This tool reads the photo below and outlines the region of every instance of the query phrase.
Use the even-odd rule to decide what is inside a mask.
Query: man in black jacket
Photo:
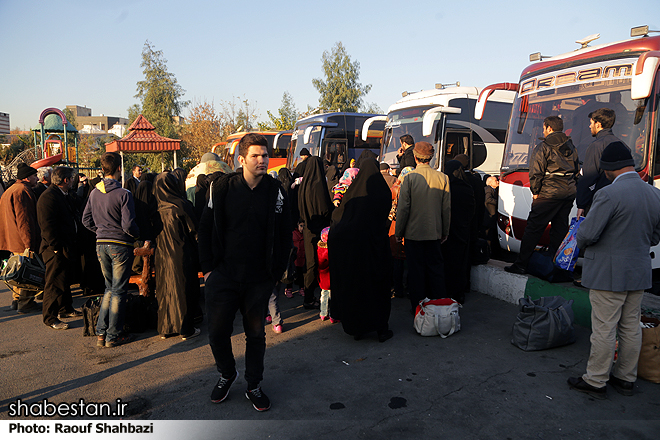
[[[614,142],[622,142],[613,134],[612,129],[616,120],[616,116],[614,111],[608,108],[601,108],[589,114],[591,135],[595,138],[593,142],[587,148],[585,157],[582,160],[582,174],[578,181],[577,188],[577,197],[578,217],[582,216],[586,216],[591,205],[595,192],[611,183],[600,167],[600,159],[605,148],[610,144]]]
[[[544,119],[542,142],[534,149],[529,164],[529,173],[530,187],[533,197],[532,207],[527,220],[527,225],[523,236],[519,255],[513,265],[505,267],[506,272],[522,274],[526,273],[527,265],[535,248],[542,236],[549,222],[551,222],[550,239],[549,247],[551,251],[556,252],[568,231],[568,219],[576,193],[576,178],[579,168],[578,154],[570,139],[563,132],[563,121],[558,116],[551,116]]]
[[[67,323],[62,322],[59,318],[81,317],[82,313],[72,307],[72,297],[70,287],[72,266],[78,257],[76,245],[76,227],[75,212],[67,195],[71,188],[74,181],[73,177],[74,169],[67,167],[58,167],[52,173],[51,184],[40,197],[37,204],[37,216],[42,235],[40,252],[46,265],[45,284],[43,302],[43,323],[55,329],[60,330],[69,328]]]
[[[407,134],[400,137],[400,142],[401,146],[398,151],[397,158],[399,162],[399,167],[397,171],[397,177],[404,168],[409,166],[415,168],[417,164],[413,152],[413,147],[415,143],[413,137]]]
[[[237,311],[241,310],[246,340],[245,358],[247,387],[246,396],[258,412],[270,409],[270,401],[260,388],[264,367],[265,342],[264,320],[270,295],[276,282],[280,280],[287,264],[292,242],[288,201],[279,181],[267,175],[268,161],[267,140],[261,135],[250,133],[239,141],[239,161],[243,171],[224,176],[212,185],[210,199],[200,221],[198,238],[201,267],[205,277],[205,295],[208,320],[209,342],[221,377],[211,393],[211,401],[216,404],[225,400],[231,386],[238,376],[231,341],[234,319]]]

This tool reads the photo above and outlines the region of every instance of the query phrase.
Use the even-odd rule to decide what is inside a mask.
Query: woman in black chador
[[[469,273],[471,268],[469,251],[471,222],[475,212],[475,200],[474,191],[468,177],[463,170],[461,163],[455,159],[446,163],[445,172],[449,178],[451,199],[451,221],[448,239],[442,245],[442,251],[444,262],[446,289],[447,295],[460,303],[464,303],[466,291],[468,287]]]
[[[328,246],[332,303],[332,317],[341,321],[345,332],[359,340],[366,333],[376,331],[381,343],[394,335],[388,326],[391,306],[391,294],[390,290],[392,273],[391,256],[388,233],[388,215],[391,208],[391,193],[381,173],[377,161],[371,158],[362,160],[360,170],[345,194],[339,207],[334,211],[328,239]]]
[[[324,166],[321,158],[313,156],[306,160],[302,182],[299,189],[298,198],[300,216],[305,222],[303,231],[306,261],[306,269],[304,277],[304,309],[319,309],[321,304],[316,300],[314,292],[318,284],[317,277],[317,246],[322,230],[330,225],[332,211],[334,207],[331,202],[327,187]]]
[[[156,237],[155,261],[156,285],[156,296],[158,303],[158,331],[162,338],[178,333],[185,339],[199,335],[200,330],[194,327],[194,319],[202,316],[201,307],[199,306],[200,290],[198,276],[197,228],[192,204],[181,197],[180,182],[174,173],[165,172],[158,175],[154,182],[154,193],[158,208],[157,214],[153,218],[153,231]]]

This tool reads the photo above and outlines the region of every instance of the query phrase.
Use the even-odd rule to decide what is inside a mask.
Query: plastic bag
[[[584,217],[572,218],[571,221],[568,233],[562,242],[554,258],[554,264],[561,269],[571,271],[571,273],[574,269],[578,258],[579,250],[577,246],[577,241],[576,236],[579,226],[584,219]]]

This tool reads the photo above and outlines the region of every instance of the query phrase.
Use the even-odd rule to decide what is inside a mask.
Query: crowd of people
[[[239,171],[198,176],[195,187],[186,191],[186,171],[179,169],[152,175],[135,166],[122,189],[121,157],[115,153],[106,153],[101,157],[102,176],[90,180],[65,165],[48,171],[20,164],[16,180],[0,197],[0,249],[19,255],[27,250],[40,255],[46,266],[46,283],[43,293],[43,323],[59,331],[69,327],[65,320],[82,316],[72,305],[71,285],[78,283],[85,294],[102,297],[96,330],[98,347],[114,347],[134,340],[124,329],[130,274],[141,271],[141,258],[134,258],[135,247],[154,247],[155,294],[158,305],[157,331],[162,339],[177,336],[185,340],[198,336],[205,306],[209,341],[220,377],[210,396],[214,404],[225,400],[238,375],[231,342],[235,314],[241,311],[246,342],[245,361],[246,396],[259,412],[270,409],[270,401],[259,385],[263,381],[266,321],[272,324],[274,333],[285,331],[277,300],[281,289],[291,299],[297,286],[304,310],[319,310],[319,319],[341,324],[345,332],[358,340],[375,333],[381,343],[395,336],[388,325],[392,298],[408,298],[412,314],[421,300],[449,297],[463,304],[470,287],[470,268],[484,247],[496,249],[497,176],[482,177],[469,168],[469,157],[460,154],[443,166],[444,173],[429,166],[437,151],[428,142],[415,142],[410,134],[400,137],[399,168],[392,170],[367,149],[357,158],[340,162],[330,157],[314,157],[304,148],[300,163],[293,172],[285,168],[268,176],[268,143],[262,135],[249,133],[238,144]],[[568,214],[577,193],[580,213],[605,210],[596,192],[607,186],[608,170],[631,169],[630,150],[611,134],[614,111],[602,108],[589,115],[596,140],[587,150],[580,180],[578,155],[558,116],[544,120],[544,137],[530,157],[530,187],[534,199],[517,261],[505,270],[524,274],[530,257],[549,221],[552,225],[550,248],[556,250],[567,231]],[[597,330],[608,343],[595,343],[585,379],[569,379],[569,385],[585,392],[601,393],[610,371],[605,367],[612,330],[619,322],[611,319]],[[660,198],[651,192],[645,234],[637,244],[657,243],[660,233]],[[37,289],[14,289],[12,306],[19,314],[39,310]],[[631,290],[627,283],[601,284],[603,275],[586,266],[583,284],[589,288]],[[587,217],[587,233],[579,238],[585,246],[597,248],[604,225],[588,224],[594,216]],[[620,357],[634,356],[638,328],[623,331],[626,338]],[[613,372],[620,389],[634,382],[634,368]],[[626,320],[641,300],[637,292],[627,307]],[[218,160],[213,153],[207,153],[201,161]],[[282,275],[288,270],[296,274],[283,282]],[[200,291],[199,272],[204,276],[204,291]],[[605,313],[609,306],[599,306],[594,313]],[[646,281],[634,285],[643,289]]]

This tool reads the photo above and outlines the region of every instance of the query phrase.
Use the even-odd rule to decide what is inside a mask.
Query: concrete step
[[[487,264],[471,267],[471,289],[517,305],[521,297],[528,296],[535,299],[545,296],[560,296],[574,301],[573,308],[575,322],[586,327],[591,327],[591,308],[588,289],[575,286],[573,283],[552,283],[542,280],[531,275],[521,275],[508,273],[504,269],[509,263],[497,260],[490,260]],[[646,292],[641,306],[645,313],[660,316],[660,297]]]

